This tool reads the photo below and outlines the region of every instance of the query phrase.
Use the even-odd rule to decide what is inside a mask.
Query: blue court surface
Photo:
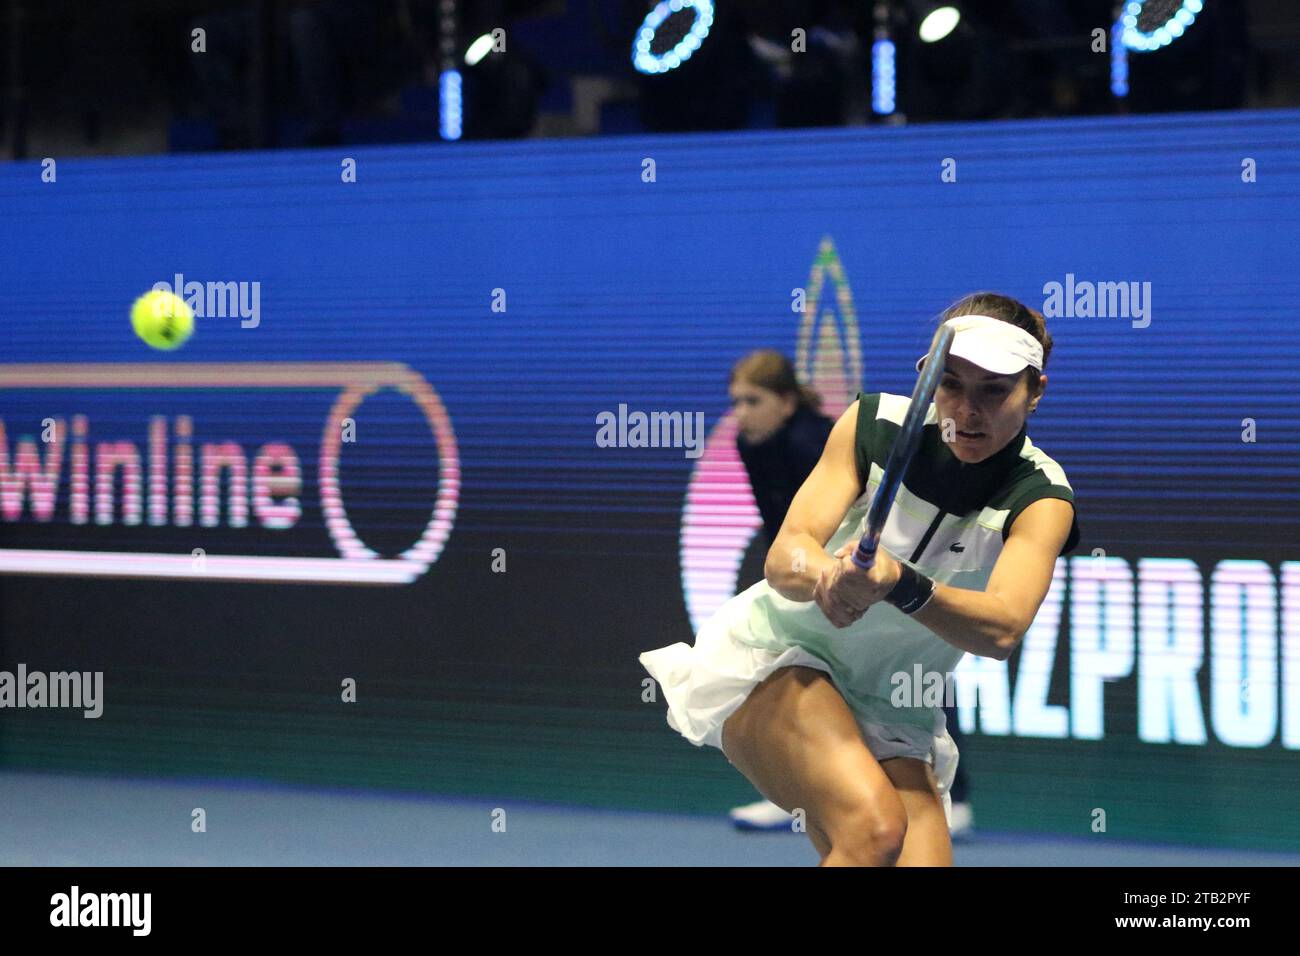
[[[0,777],[0,866],[220,866],[253,865],[314,866],[422,865],[501,866],[809,866],[817,862],[815,853],[805,836],[787,833],[738,833],[721,817],[622,812],[506,801],[298,789],[269,785],[198,781],[160,781],[4,772]],[[1071,838],[984,831],[955,846],[958,866],[1298,866],[1300,855],[1113,842],[1104,836]],[[206,812],[206,833],[191,832],[193,809]]]

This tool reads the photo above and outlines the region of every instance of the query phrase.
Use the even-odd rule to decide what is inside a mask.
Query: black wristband
[[[908,565],[899,562],[901,572],[900,579],[884,600],[910,616],[927,603],[933,594],[935,584],[933,580],[921,574]]]

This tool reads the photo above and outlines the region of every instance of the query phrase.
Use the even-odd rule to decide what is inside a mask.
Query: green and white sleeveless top
[[[957,459],[941,437],[936,406],[929,406],[920,448],[900,486],[880,539],[889,554],[942,584],[983,591],[1017,515],[1039,498],[1057,498],[1074,503],[1074,494],[1062,468],[1031,443],[1024,429],[1001,450],[984,461],[970,465]],[[873,605],[854,625],[837,630],[813,602],[791,602],[762,581],[731,600],[719,613],[726,615],[729,634],[749,646],[776,651],[798,645],[826,662],[839,689],[859,717],[874,723],[906,723],[934,730],[939,708],[923,706],[894,705],[895,674],[905,673],[912,682],[918,664],[922,675],[950,675],[965,653],[884,601]],[[910,398],[886,393],[860,394],[856,438],[856,458],[862,491],[825,547],[830,553],[864,533],[868,510],[881,481],[887,457],[910,403]],[[1076,517],[1061,555],[1068,554],[1078,543],[1079,531]]]

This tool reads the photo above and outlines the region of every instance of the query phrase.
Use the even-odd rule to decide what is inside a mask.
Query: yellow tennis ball
[[[151,347],[162,350],[174,350],[186,342],[194,331],[194,314],[184,300],[170,291],[153,290],[137,298],[131,310],[132,326],[137,336]]]

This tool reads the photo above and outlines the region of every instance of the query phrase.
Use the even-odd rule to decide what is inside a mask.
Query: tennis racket
[[[929,407],[943,371],[955,333],[953,328],[944,323],[937,331],[911,397],[910,406],[892,446],[884,469],[881,483],[869,509],[866,529],[852,555],[852,561],[859,569],[868,570],[873,566],[881,534],[901,481],[918,449]]]

